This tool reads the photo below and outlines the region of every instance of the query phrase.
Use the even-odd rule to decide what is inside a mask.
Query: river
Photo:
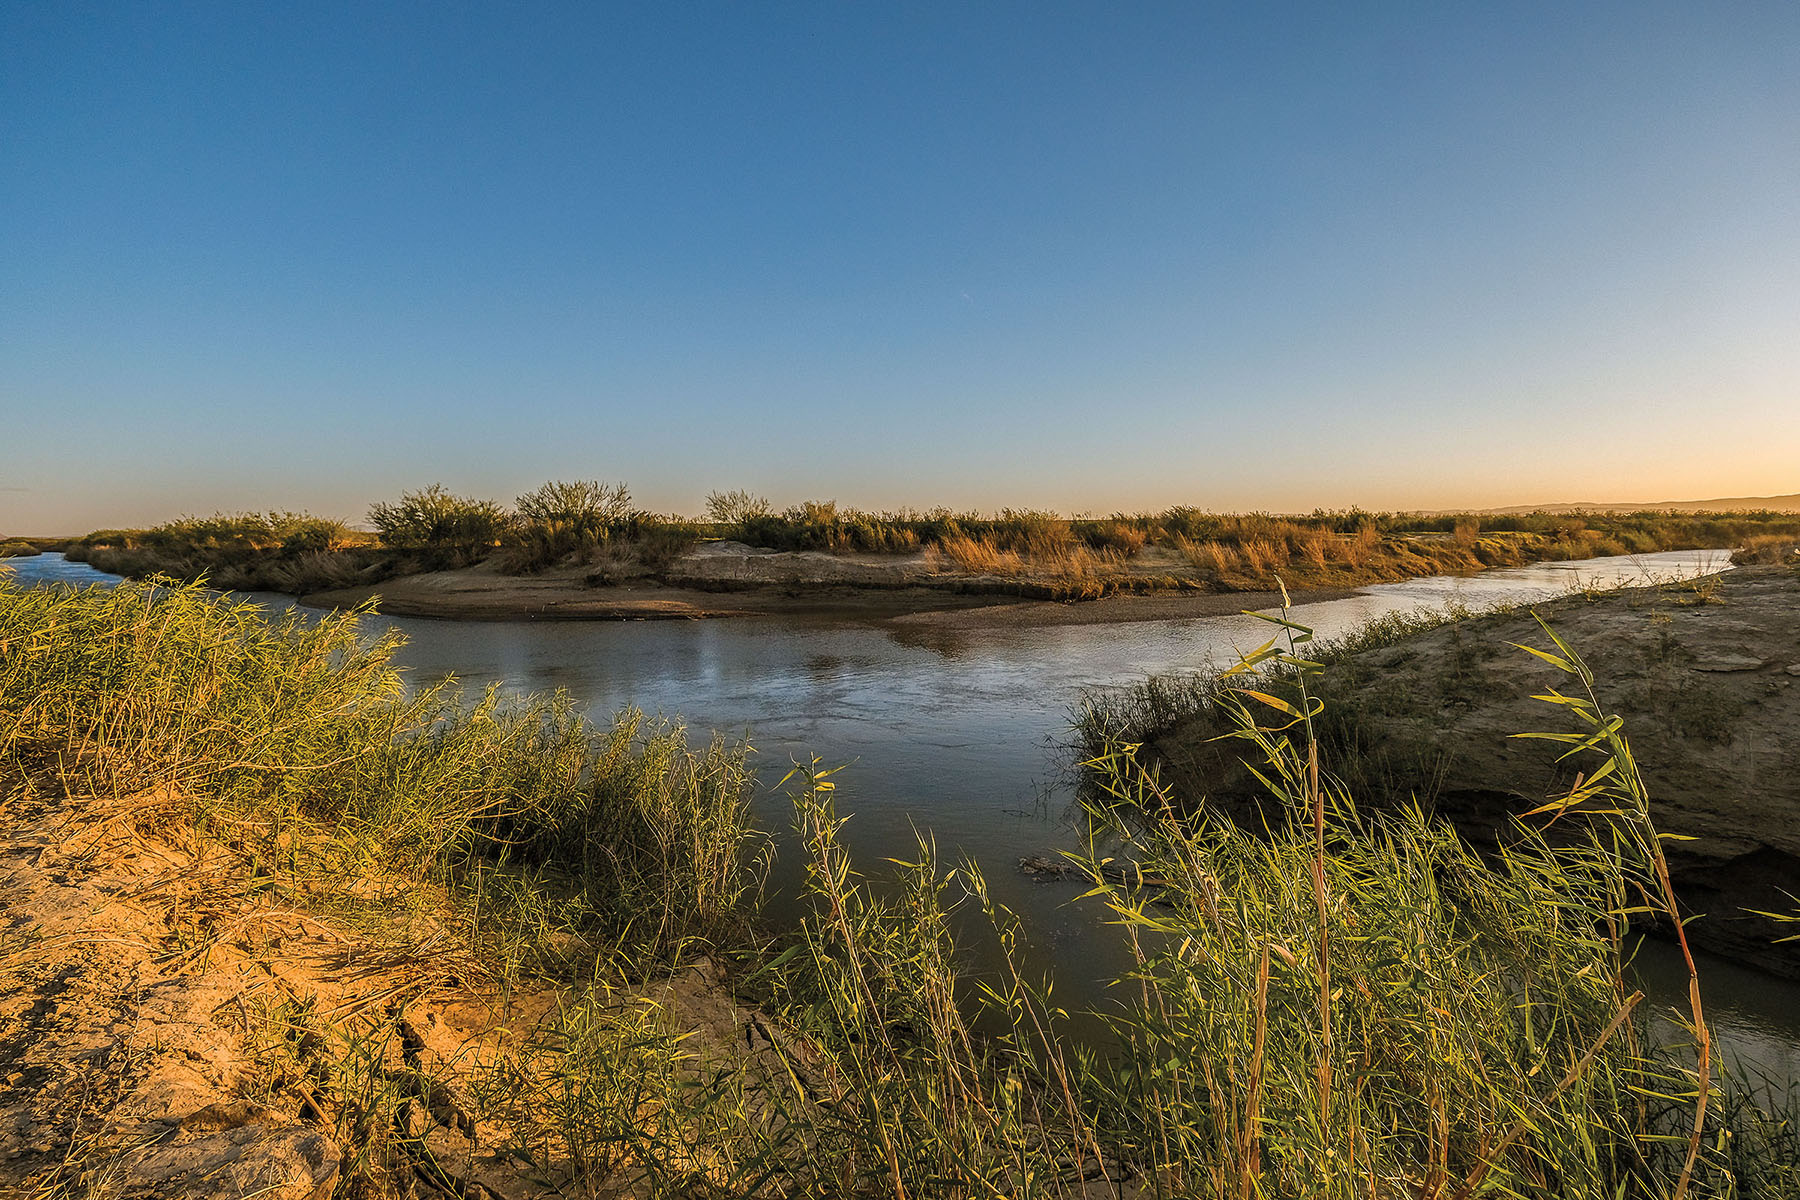
[[[1120,965],[1115,939],[1088,912],[1069,903],[1080,889],[1069,882],[1040,882],[1015,870],[1019,857],[1071,845],[1069,719],[1086,690],[1130,685],[1150,675],[1226,665],[1270,635],[1268,623],[1242,615],[1109,625],[948,629],[921,623],[755,617],[700,621],[610,622],[548,621],[467,622],[381,617],[408,635],[398,661],[422,683],[452,675],[476,687],[492,682],[521,691],[564,690],[599,717],[629,705],[683,719],[694,730],[749,736],[762,766],[761,820],[772,830],[788,827],[787,800],[771,786],[798,760],[837,766],[839,812],[852,814],[843,836],[860,864],[874,874],[888,857],[909,857],[918,831],[932,837],[947,862],[965,854],[981,865],[997,898],[1020,913],[1043,961],[1053,966],[1065,1003],[1090,1003],[1100,997],[1095,984]],[[1691,551],[1557,563],[1372,586],[1347,599],[1298,605],[1290,617],[1331,638],[1389,613],[1455,604],[1473,608],[1546,599],[1571,590],[1691,577],[1728,566],[1722,551]],[[1800,987],[1715,958],[1702,967],[1708,1011],[1723,1042],[1770,1074],[1800,1080]],[[114,582],[116,578],[50,554],[7,562],[23,581]],[[1654,943],[1645,949],[1641,974],[1655,1001],[1682,1004],[1685,980],[1675,977],[1668,949]]]

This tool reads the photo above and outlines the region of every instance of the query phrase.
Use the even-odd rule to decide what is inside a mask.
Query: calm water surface
[[[1069,720],[1084,690],[1130,685],[1150,674],[1202,670],[1229,663],[1270,636],[1268,624],[1242,615],[1104,626],[943,630],[924,625],[782,618],[637,622],[464,622],[380,617],[407,633],[398,661],[422,683],[452,675],[476,687],[493,682],[521,691],[565,690],[598,717],[631,705],[684,720],[692,729],[749,736],[768,786],[758,801],[767,828],[786,829],[790,810],[773,786],[794,762],[817,756],[837,774],[839,811],[852,814],[844,837],[863,868],[875,874],[888,856],[908,857],[920,832],[933,838],[947,861],[966,854],[982,865],[998,898],[1020,912],[1068,1003],[1098,1000],[1096,983],[1121,965],[1113,937],[1086,912],[1069,903],[1079,889],[1068,883],[1034,881],[1014,869],[1020,856],[1070,846]],[[1702,551],[1589,560],[1377,585],[1347,599],[1297,606],[1292,617],[1331,638],[1387,614],[1458,603],[1471,608],[1552,598],[1578,586],[1606,586],[1695,576],[1727,566],[1723,552]],[[1705,971],[1709,1010],[1725,1037],[1770,1070],[1800,1078],[1800,987],[1715,961]],[[116,577],[47,554],[10,563],[22,579],[112,583]],[[1653,944],[1644,954],[1644,980],[1660,1002],[1679,1003],[1684,990],[1665,949]]]

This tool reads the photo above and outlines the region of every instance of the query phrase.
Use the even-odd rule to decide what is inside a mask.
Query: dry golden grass
[[[1116,551],[1097,551],[1071,539],[1064,541],[1049,537],[1031,539],[1023,549],[1003,548],[988,536],[976,538],[958,534],[947,538],[927,550],[928,561],[937,566],[946,561],[957,570],[971,574],[1016,577],[1026,575],[1085,579],[1124,567],[1124,556]]]
[[[1142,550],[1149,537],[1148,531],[1140,525],[1128,521],[1116,519],[1102,523],[1087,531],[1084,537],[1089,545],[1098,550],[1116,552],[1126,558],[1134,557]]]
[[[1324,531],[1308,530],[1297,539],[1297,543],[1294,547],[1302,563],[1316,572],[1323,572],[1327,569],[1328,561],[1337,547],[1337,539]]]
[[[927,556],[935,565],[940,558],[945,559],[957,569],[974,574],[1018,574],[1022,569],[1022,561],[1016,552],[998,550],[989,543],[961,535],[946,538],[935,547],[927,551]]]
[[[1191,566],[1219,577],[1234,574],[1240,569],[1241,561],[1237,551],[1216,541],[1197,541],[1178,535],[1174,542],[1174,547]]]
[[[1260,537],[1253,537],[1240,544],[1240,552],[1247,569],[1252,575],[1265,576],[1286,565],[1290,558],[1286,544]]]

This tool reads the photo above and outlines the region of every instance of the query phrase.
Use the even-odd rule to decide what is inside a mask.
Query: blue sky
[[[1761,494],[1800,491],[1800,5],[998,5],[74,5],[14,1],[0,9],[0,467],[0,532],[66,532],[227,508],[303,508],[347,517],[424,482],[505,500],[547,478],[625,479],[646,508],[693,512],[713,487],[854,504],[1058,509],[1416,507]]]

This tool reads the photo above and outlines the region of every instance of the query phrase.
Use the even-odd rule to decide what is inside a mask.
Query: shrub
[[[630,491],[624,483],[606,484],[596,481],[550,482],[516,499],[515,545],[509,564],[516,569],[534,570],[547,567],[603,544],[630,513]]]
[[[376,503],[369,511],[369,521],[375,527],[383,545],[391,549],[415,553],[431,565],[462,565],[483,558],[497,546],[512,526],[507,514],[496,502],[455,496],[436,483],[416,492],[404,493],[396,504]]]
[[[741,489],[708,492],[704,502],[706,515],[712,523],[740,529],[753,520],[770,516],[773,510],[767,498]]]
[[[647,514],[640,514],[641,518],[631,532],[640,562],[650,570],[662,570],[699,541],[701,536],[701,528],[688,520],[654,518]]]
[[[278,540],[280,552],[289,555],[327,553],[342,550],[356,543],[358,539],[345,523],[337,520],[296,513],[271,513],[268,518],[271,534]]]
[[[601,534],[610,526],[624,519],[630,511],[630,490],[624,482],[605,484],[597,481],[550,481],[515,500],[517,517],[522,522],[565,526],[579,533]]]

